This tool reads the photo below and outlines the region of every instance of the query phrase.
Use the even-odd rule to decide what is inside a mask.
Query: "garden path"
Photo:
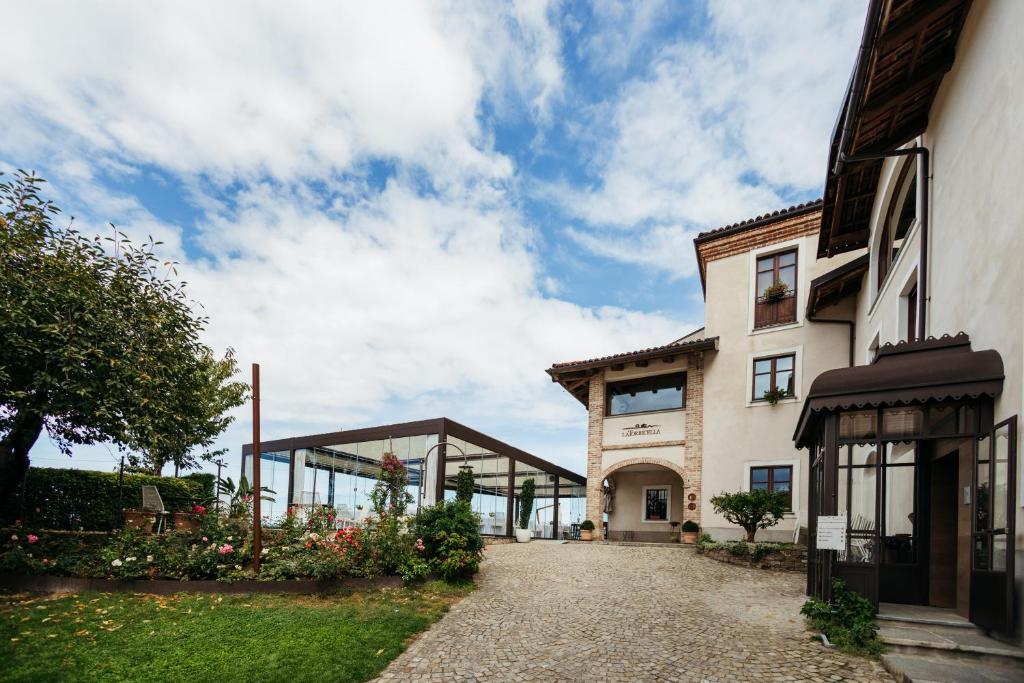
[[[878,663],[826,649],[811,638],[798,611],[804,600],[804,575],[776,573],[725,564],[697,555],[692,549],[549,542],[489,546],[476,589],[391,663],[379,681],[759,681],[892,681]]]

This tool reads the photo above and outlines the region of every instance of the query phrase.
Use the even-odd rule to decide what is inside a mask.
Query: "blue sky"
[[[666,343],[702,325],[703,307],[691,241],[695,233],[819,196],[824,178],[828,137],[853,60],[865,9],[862,2],[535,2],[511,3],[364,3],[332,8],[318,3],[223,2],[197,10],[129,3],[24,3],[7,9],[8,25],[20,27],[0,44],[0,169],[32,168],[48,179],[53,197],[82,229],[106,232],[108,221],[134,237],[156,236],[211,319],[205,340],[218,351],[232,346],[243,364],[262,363],[265,439],[446,415],[581,472],[584,466],[586,417],[582,408],[543,373],[551,363]],[[108,470],[117,450],[102,445],[78,450],[71,464]],[[222,441],[234,462],[250,427],[243,408]],[[36,464],[67,465],[44,436],[32,453]]]

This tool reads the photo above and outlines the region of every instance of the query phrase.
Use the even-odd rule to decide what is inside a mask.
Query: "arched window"
[[[906,161],[900,171],[895,192],[893,194],[886,213],[876,254],[877,272],[877,290],[880,291],[898,255],[907,232],[917,216],[917,165],[915,160],[911,158]]]

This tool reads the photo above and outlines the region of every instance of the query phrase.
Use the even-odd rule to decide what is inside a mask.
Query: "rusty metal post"
[[[253,467],[252,471],[253,479],[252,483],[253,501],[253,551],[254,555],[253,564],[254,571],[258,574],[260,570],[261,549],[261,505],[260,458],[260,397],[259,364],[252,363],[252,388],[253,436],[252,459]]]

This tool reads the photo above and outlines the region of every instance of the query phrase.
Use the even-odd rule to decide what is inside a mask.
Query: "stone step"
[[[1015,661],[1024,665],[1024,649],[995,640],[977,629],[967,629],[957,626],[915,623],[886,622],[882,621],[878,633],[879,639],[888,646],[891,652],[908,654],[957,653],[978,659]]]
[[[975,657],[954,653],[936,651],[922,652],[913,653],[901,652],[889,652],[881,656],[882,666],[900,683],[962,683],[968,681],[979,683],[1020,683],[1024,678],[1024,664],[1012,659],[992,661],[986,660],[982,661]]]
[[[882,622],[894,622],[930,625],[977,630],[977,627],[969,621],[955,614],[951,616],[940,615],[924,617],[917,617],[898,614],[890,614],[879,612],[876,618]]]

